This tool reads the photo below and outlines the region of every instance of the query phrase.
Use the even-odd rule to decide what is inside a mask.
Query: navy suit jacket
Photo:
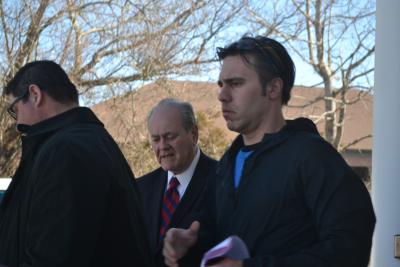
[[[168,228],[188,228],[194,220],[199,220],[202,212],[204,212],[205,206],[204,193],[210,182],[214,181],[217,161],[207,156],[201,152],[199,160],[189,184],[172,218]],[[137,184],[142,197],[144,212],[145,222],[147,226],[150,245],[158,266],[165,266],[162,254],[162,244],[159,237],[160,219],[162,203],[167,181],[167,171],[159,168],[137,179]],[[180,263],[180,266],[199,266],[199,255],[189,253]]]

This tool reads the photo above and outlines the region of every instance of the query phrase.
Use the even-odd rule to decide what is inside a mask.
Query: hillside
[[[204,82],[176,81],[160,81],[145,86],[134,92],[98,104],[92,107],[94,111],[104,123],[106,127],[123,148],[125,154],[130,153],[132,149],[139,150],[147,149],[143,156],[146,160],[138,155],[132,157],[128,155],[136,174],[142,174],[143,165],[145,161],[149,161],[152,155],[149,149],[146,121],[148,112],[158,101],[166,97],[172,97],[191,102],[196,112],[199,112],[206,116],[209,127],[219,129],[228,141],[232,140],[237,134],[229,131],[221,114],[219,101],[217,100],[218,88],[216,84]],[[347,115],[344,125],[344,134],[341,143],[345,145],[372,133],[372,98],[371,94],[365,94],[362,99],[347,107]],[[319,119],[323,111],[323,98],[306,107],[300,107],[324,95],[322,89],[315,88],[295,87],[292,92],[292,99],[284,110],[285,117],[289,119],[301,116],[308,117],[317,122],[318,129],[323,134],[324,121]],[[367,138],[351,146],[348,150],[361,151],[371,150],[373,138]],[[353,100],[359,96],[359,91],[353,90],[348,95],[348,101]],[[157,165],[154,161],[145,167],[146,172]],[[136,150],[134,154],[142,154]]]

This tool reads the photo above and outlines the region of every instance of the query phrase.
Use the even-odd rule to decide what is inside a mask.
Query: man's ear
[[[191,134],[193,135],[193,139],[195,143],[195,145],[197,145],[199,137],[199,135],[198,126],[196,125],[194,125],[191,130]]]
[[[281,78],[277,77],[269,81],[267,85],[267,95],[270,100],[281,100],[282,96],[283,86],[283,82]]]
[[[32,101],[33,106],[38,107],[43,104],[44,98],[44,94],[42,90],[40,89],[38,85],[34,84],[30,84],[28,88],[29,92],[29,96],[30,101]]]

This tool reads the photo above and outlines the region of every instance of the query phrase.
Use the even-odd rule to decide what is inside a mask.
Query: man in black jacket
[[[78,92],[62,68],[52,61],[34,61],[21,68],[5,88],[4,92],[10,103],[7,111],[16,120],[17,128],[22,136],[22,154],[20,163],[0,207],[0,263],[10,267],[24,266],[44,267],[97,266],[152,266],[139,197],[132,171],[117,145],[91,110],[78,105]]]
[[[145,220],[148,227],[148,234],[152,251],[157,262],[157,266],[165,266],[162,254],[162,247],[165,231],[172,227],[187,228],[193,221],[198,219],[206,207],[204,200],[204,193],[207,187],[215,178],[216,161],[204,154],[198,147],[198,129],[193,109],[191,104],[175,99],[167,98],[160,101],[152,110],[148,118],[148,127],[152,148],[161,167],[141,177],[137,181],[142,196],[145,213]],[[176,177],[179,182],[178,188],[179,202],[174,212],[170,214],[169,223],[164,222],[165,212],[163,202],[173,177]],[[188,267],[196,266],[201,256],[190,252],[179,264]]]
[[[215,189],[209,194],[211,197],[207,219],[193,223],[189,229],[171,229],[166,236],[163,252],[168,266],[177,266],[177,261],[194,243],[207,244],[214,244],[231,235],[236,235],[243,239],[250,252],[250,257],[243,260],[223,259],[211,266],[226,267],[252,266],[275,267],[319,267],[326,266],[349,267],[364,267],[368,265],[375,218],[369,194],[364,185],[334,148],[320,137],[314,124],[309,120],[302,118],[287,122],[283,117],[282,108],[289,100],[295,76],[295,67],[285,48],[278,41],[265,37],[257,37],[244,37],[224,48],[218,48],[218,56],[223,63],[219,79],[220,92],[218,98],[222,105],[222,112],[229,129],[240,133],[229,149],[222,158],[218,167]],[[201,229],[199,239],[198,232],[201,224]]]

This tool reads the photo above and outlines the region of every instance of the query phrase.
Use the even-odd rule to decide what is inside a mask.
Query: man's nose
[[[159,144],[160,149],[164,150],[169,148],[170,146],[168,140],[165,138],[161,138]]]
[[[220,88],[218,96],[218,100],[221,102],[227,102],[231,100],[231,96],[230,95],[229,90],[226,85],[222,85]]]

